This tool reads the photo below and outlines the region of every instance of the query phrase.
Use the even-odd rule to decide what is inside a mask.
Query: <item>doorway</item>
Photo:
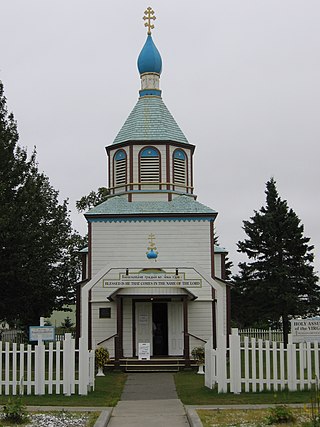
[[[154,303],[152,304],[153,340],[153,356],[161,356],[168,355],[168,310],[167,303],[163,303],[159,302],[160,303]]]
[[[183,304],[179,301],[174,301],[168,302],[164,301],[154,302],[145,301],[145,302],[138,301],[134,303],[135,305],[135,333],[134,337],[135,343],[135,354],[138,355],[139,343],[150,343],[150,354],[154,356],[179,356],[183,355],[184,348],[183,327]]]

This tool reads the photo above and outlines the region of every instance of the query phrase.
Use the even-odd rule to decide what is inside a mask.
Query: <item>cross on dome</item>
[[[148,31],[147,34],[150,35],[151,35],[151,29],[154,29],[154,25],[152,23],[151,25],[151,20],[156,20],[156,15],[155,17],[154,12],[152,8],[150,7],[148,7],[145,11],[144,13],[143,20],[147,20],[148,21],[144,23],[145,27],[148,27]]]

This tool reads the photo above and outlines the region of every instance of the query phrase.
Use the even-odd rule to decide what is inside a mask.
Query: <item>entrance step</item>
[[[185,358],[152,358],[149,360],[140,360],[137,358],[121,358],[117,367],[126,372],[177,372],[186,369],[186,367],[191,368],[196,368],[197,364],[192,361],[186,362]],[[107,367],[113,369],[116,365],[114,359],[109,361]]]

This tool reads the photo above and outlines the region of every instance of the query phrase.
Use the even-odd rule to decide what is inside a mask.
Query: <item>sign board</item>
[[[320,319],[292,319],[291,322],[291,329],[292,341],[293,343],[308,342],[320,342]]]
[[[29,341],[54,341],[55,339],[55,327],[51,326],[30,326],[29,329]]]
[[[151,273],[147,274],[139,273],[132,273],[127,275],[122,273],[119,275],[119,279],[111,280],[113,279],[106,279],[102,282],[104,287],[165,287],[200,288],[202,287],[202,279],[196,278],[185,278],[185,273],[176,274],[172,273],[162,273],[157,274]]]
[[[150,360],[150,343],[138,343],[138,359],[141,360]]]

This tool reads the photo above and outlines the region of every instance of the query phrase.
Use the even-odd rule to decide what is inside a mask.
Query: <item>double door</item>
[[[183,307],[182,302],[136,302],[135,307],[136,319],[135,317],[136,337],[136,349],[138,349],[140,343],[150,343],[151,356],[179,356],[183,355]]]

